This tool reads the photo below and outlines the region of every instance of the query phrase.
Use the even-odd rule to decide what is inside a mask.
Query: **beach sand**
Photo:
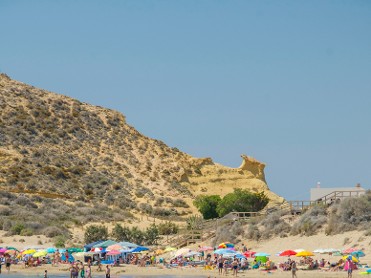
[[[288,258],[276,256],[275,254],[286,249],[305,249],[311,251],[320,248],[332,248],[345,249],[351,247],[355,247],[363,250],[366,256],[361,259],[361,263],[371,265],[371,237],[364,235],[364,232],[358,231],[354,231],[332,236],[327,236],[323,234],[308,237],[306,236],[292,236],[284,238],[277,238],[256,242],[246,240],[242,242],[249,248],[258,252],[265,252],[271,254],[271,260],[277,264],[286,260]],[[124,266],[111,268],[112,277],[129,276],[177,276],[200,277],[219,277],[217,270],[205,270],[201,267],[192,268],[192,267],[175,268],[169,269],[162,267],[148,267],[142,268],[137,266],[125,265]],[[2,241],[1,246],[13,246],[21,249],[27,247],[34,246],[41,242],[45,249],[53,244],[46,238],[42,236],[22,237],[20,236],[6,237],[0,234]],[[55,266],[48,265],[39,267],[26,268],[22,265],[11,265],[11,273],[15,273],[29,275],[42,275],[47,268],[49,274],[57,274],[60,276],[69,277],[68,265]],[[297,277],[348,277],[344,271],[336,272],[328,272],[316,270],[298,270]],[[291,273],[279,270],[269,273],[265,271],[257,270],[249,270],[237,275],[241,277],[261,277],[266,276],[273,277],[291,277]],[[315,259],[319,259],[323,258],[332,262],[338,261],[341,257],[332,256],[325,254],[316,254]],[[95,276],[102,276],[105,272],[96,272],[97,267],[95,265],[92,269]],[[353,277],[357,277],[362,270],[356,270]],[[190,249],[196,250],[198,245],[192,245]],[[210,245],[210,242],[206,242],[200,245]],[[292,257],[297,261],[301,258]],[[2,273],[6,273],[5,266]],[[230,272],[227,276],[233,276]]]
[[[155,267],[146,267],[144,268],[128,265],[120,267],[111,267],[111,277],[132,276],[174,276],[179,277],[183,276],[192,277],[224,277],[218,274],[218,270],[205,270],[201,267],[194,268],[188,267],[170,269]],[[26,276],[41,276],[45,270],[48,270],[49,277],[53,277],[53,275],[57,275],[60,277],[69,277],[68,265],[53,266],[49,265],[39,267],[25,268],[21,265],[11,265],[11,274],[20,274]],[[246,271],[237,273],[239,277],[278,277],[276,278],[291,277],[291,272],[288,271],[276,270],[269,272],[258,270],[248,270]],[[329,272],[314,270],[298,270],[297,275],[299,277],[305,277],[309,278],[314,277],[318,278],[323,277],[329,278],[332,277],[347,277],[346,271],[333,272]],[[93,273],[93,277],[102,276],[104,272],[96,272],[96,266],[92,267]],[[354,272],[354,277],[358,276],[359,269]],[[227,276],[232,277],[231,271],[230,270]],[[3,267],[3,274],[7,273]]]

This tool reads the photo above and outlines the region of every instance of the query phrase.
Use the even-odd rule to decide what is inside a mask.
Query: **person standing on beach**
[[[232,276],[236,276],[237,278],[238,268],[238,262],[237,258],[234,258],[233,263],[232,261],[232,266],[233,272]]]
[[[352,278],[352,274],[353,270],[355,267],[355,266],[352,260],[351,255],[350,258],[348,257],[346,262],[345,265],[345,270],[347,270],[348,276],[346,277],[351,278]]]
[[[295,278],[293,277],[297,278],[296,272],[297,270],[296,262],[294,261],[292,261],[291,264],[291,268],[292,278]]]
[[[91,269],[91,265],[89,260],[88,265],[86,271],[86,278],[92,278]]]
[[[45,270],[44,275],[43,277],[46,278],[48,278],[47,270]]]
[[[5,260],[6,264],[6,268],[8,271],[8,275],[10,271],[11,262],[11,260],[10,256],[7,256]]]
[[[222,275],[223,270],[223,266],[224,262],[222,255],[221,254],[217,260],[218,266],[219,275]]]
[[[110,269],[108,264],[106,267],[106,276],[104,277],[109,278],[110,278]]]

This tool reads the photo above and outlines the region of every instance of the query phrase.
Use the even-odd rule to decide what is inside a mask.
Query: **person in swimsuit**
[[[91,265],[89,261],[88,264],[86,271],[86,278],[92,278],[91,273]]]
[[[296,262],[294,261],[292,261],[291,264],[291,268],[292,278],[295,278],[293,277],[297,278],[296,272],[297,270]]]
[[[233,272],[232,276],[236,276],[237,278],[238,266],[238,262],[237,258],[234,258],[233,262],[232,263]]]
[[[218,269],[220,275],[221,275],[223,270],[224,260],[221,254],[217,260],[218,265]]]

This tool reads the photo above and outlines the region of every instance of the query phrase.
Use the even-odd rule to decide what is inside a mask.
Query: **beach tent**
[[[111,245],[117,244],[117,242],[115,241],[110,240],[106,240],[106,241],[100,243],[93,246],[95,248],[99,247],[102,248],[106,248]]]
[[[100,240],[92,243],[90,243],[84,246],[84,250],[86,251],[90,251],[94,246],[103,242],[104,242],[104,240]]]
[[[113,244],[115,245],[111,245],[106,248],[106,251],[119,250],[124,249],[122,248],[124,247],[119,244]]]
[[[140,246],[134,243],[122,241],[123,242],[116,243],[119,245],[125,248],[130,249]]]

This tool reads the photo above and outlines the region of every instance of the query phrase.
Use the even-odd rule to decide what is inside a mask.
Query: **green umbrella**
[[[8,250],[14,250],[19,251],[17,248],[8,246],[5,248]]]
[[[69,248],[67,249],[68,253],[82,252],[83,250],[80,248],[74,247]]]

